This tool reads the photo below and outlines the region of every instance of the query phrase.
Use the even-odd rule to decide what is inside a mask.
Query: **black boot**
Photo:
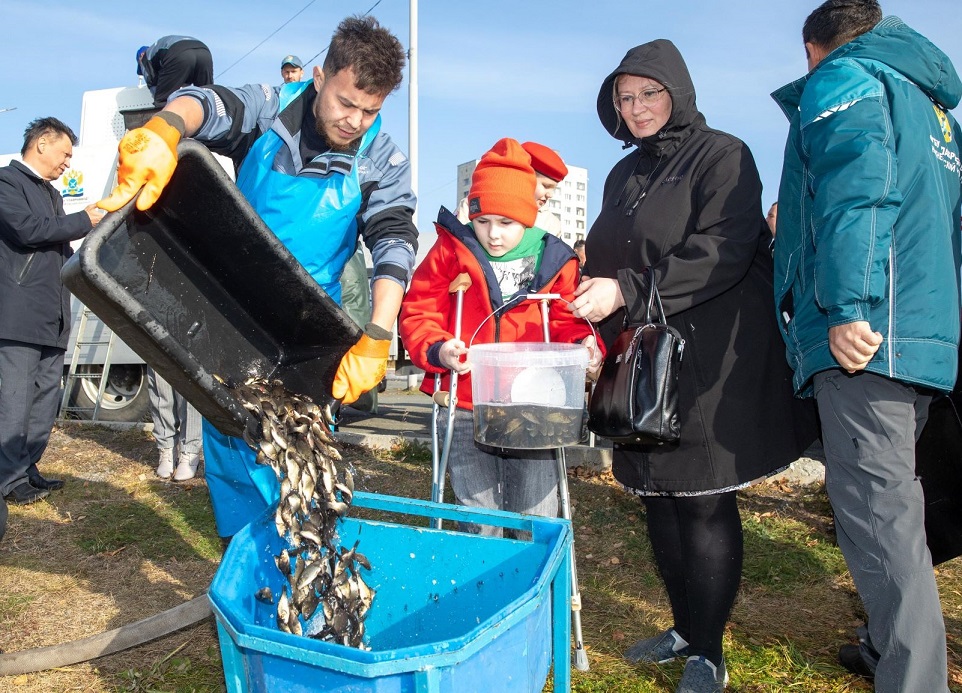
[[[50,492],[45,489],[39,489],[35,487],[28,481],[24,481],[12,489],[10,493],[3,497],[5,500],[17,505],[29,504],[40,500],[48,496]]]

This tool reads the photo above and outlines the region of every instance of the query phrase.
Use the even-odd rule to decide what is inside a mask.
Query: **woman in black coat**
[[[722,651],[722,635],[737,591],[742,566],[742,533],[735,491],[788,466],[814,438],[814,413],[793,397],[791,377],[775,322],[769,233],[761,207],[761,182],[748,146],[729,134],[709,128],[695,104],[694,88],[682,56],[670,41],[658,40],[633,48],[602,84],[597,103],[602,124],[616,138],[635,148],[612,169],[606,181],[601,212],[587,235],[585,277],[573,306],[574,314],[600,323],[602,336],[609,345],[625,324],[642,320],[649,289],[641,269],[651,266],[669,323],[686,339],[679,381],[680,443],[658,446],[614,445],[613,471],[617,481],[644,501],[652,547],[671,602],[675,627],[631,647],[625,656],[632,661],[664,662],[679,656],[689,657],[678,691],[722,690],[727,679]]]

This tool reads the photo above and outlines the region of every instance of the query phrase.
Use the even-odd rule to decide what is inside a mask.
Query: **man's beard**
[[[336,152],[343,152],[350,151],[356,141],[356,138],[348,143],[343,145],[332,143],[325,132],[324,125],[322,121],[315,120],[315,131],[321,138],[327,146],[329,150]]]

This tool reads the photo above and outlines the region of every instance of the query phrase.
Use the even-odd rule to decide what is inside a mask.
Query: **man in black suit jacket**
[[[40,118],[27,125],[20,159],[0,169],[0,497],[16,504],[31,503],[62,487],[63,481],[43,478],[36,465],[45,450],[58,407],[64,357],[70,330],[70,297],[60,278],[60,269],[72,253],[70,242],[84,237],[103,218],[104,212],[92,204],[82,211],[66,215],[61,194],[50,184],[68,169],[77,138],[70,128],[55,118]]]

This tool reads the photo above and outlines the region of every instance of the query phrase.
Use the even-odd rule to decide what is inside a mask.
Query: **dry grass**
[[[11,508],[8,532],[0,546],[0,649],[9,652],[62,643],[128,624],[179,604],[205,592],[218,565],[221,547],[214,531],[204,480],[169,484],[154,478],[155,450],[149,434],[69,424],[56,428],[42,467],[47,475],[67,479],[67,487],[40,504]],[[858,599],[833,540],[829,509],[823,492],[783,485],[763,485],[742,495],[741,506],[746,534],[746,573],[725,639],[733,692],[754,693],[781,691],[870,691],[872,687],[841,670],[834,661],[838,645],[850,638],[862,615]],[[576,692],[671,691],[680,673],[680,665],[636,667],[626,664],[620,654],[630,643],[671,625],[668,604],[650,556],[641,506],[618,489],[609,476],[576,472],[571,479],[576,545],[583,603],[583,630],[592,670],[572,673]],[[76,666],[0,679],[0,691],[218,691],[224,686],[213,620],[209,620],[146,645]],[[377,493],[424,498],[430,494],[430,451],[403,444],[388,452],[345,446],[345,457],[356,467],[359,488]],[[957,559],[938,568],[949,638],[952,691],[962,691],[962,570]]]

